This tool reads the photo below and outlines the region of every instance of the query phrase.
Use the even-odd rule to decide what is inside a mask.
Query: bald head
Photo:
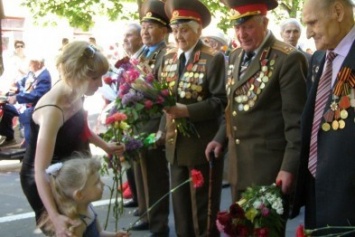
[[[306,27],[307,38],[313,38],[315,42],[316,48],[319,50],[334,49],[345,36],[347,35],[354,25],[354,20],[352,6],[353,8],[352,0],[306,0],[303,9],[302,19]]]

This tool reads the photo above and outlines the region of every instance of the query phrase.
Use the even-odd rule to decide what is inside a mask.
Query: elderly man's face
[[[142,40],[138,30],[132,27],[130,27],[125,31],[123,41],[123,47],[126,52],[130,54],[130,55],[135,53],[142,45]]]
[[[303,14],[302,19],[307,28],[306,30],[307,38],[313,38],[317,49],[318,50],[334,49],[341,40],[342,34],[340,24],[343,23],[339,21],[338,16],[343,14],[338,10],[336,10],[335,5],[339,3],[333,3],[329,9],[322,8],[322,0],[308,0],[305,4],[303,10]]]
[[[171,26],[173,35],[176,42],[177,47],[181,49],[183,52],[187,51],[193,47],[199,39],[201,34],[201,28],[196,29],[196,31],[189,25],[185,23],[180,23]]]
[[[255,16],[243,23],[234,26],[235,33],[237,38],[240,43],[240,45],[246,52],[250,52],[256,50],[261,44],[266,36],[268,21],[266,17],[259,16]]]
[[[147,21],[149,22],[142,22],[141,27],[141,34],[142,40],[144,45],[148,46],[152,46],[157,44],[163,41],[168,32],[167,28],[157,23],[151,22]]]
[[[297,25],[293,23],[290,23],[284,26],[284,30],[281,32],[281,36],[284,42],[289,44],[295,47],[297,46],[298,42],[299,39],[301,34],[300,30]]]

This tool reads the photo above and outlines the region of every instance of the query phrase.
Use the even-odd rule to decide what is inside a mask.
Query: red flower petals
[[[127,116],[125,114],[117,112],[117,113],[114,114],[110,116],[106,119],[106,125],[111,124],[117,121],[119,122],[120,121],[126,120],[127,118]]]
[[[202,173],[200,171],[193,169],[191,171],[191,176],[192,182],[194,186],[194,188],[198,188],[203,186],[204,182],[204,179]]]

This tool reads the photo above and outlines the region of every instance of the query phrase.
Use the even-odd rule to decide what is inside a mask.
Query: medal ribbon
[[[352,72],[351,74],[351,69],[347,67],[343,67],[339,72],[337,76],[337,80],[333,90],[333,94],[339,97],[342,95],[348,95],[349,93],[349,83],[352,88],[354,88],[355,86],[355,76]]]

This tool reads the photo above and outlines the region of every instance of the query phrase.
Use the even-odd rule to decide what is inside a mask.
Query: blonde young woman
[[[127,232],[122,230],[115,232],[104,231],[101,227],[97,218],[97,215],[91,203],[102,198],[104,184],[101,179],[99,171],[101,166],[99,159],[86,159],[78,157],[75,157],[67,161],[54,164],[49,167],[46,172],[49,176],[50,185],[55,201],[60,212],[74,220],[78,220],[78,225],[72,228],[73,234],[76,236],[91,237],[126,237],[130,236]],[[41,219],[40,224],[46,231],[46,232],[54,234],[53,226],[47,217],[46,212]]]
[[[54,225],[57,237],[63,237],[72,236],[70,229],[71,226],[77,224],[64,215],[59,214],[50,189],[45,171],[50,164],[57,163],[69,157],[76,152],[90,154],[88,143],[92,143],[101,148],[108,153],[113,154],[123,154],[124,147],[115,143],[107,143],[94,133],[88,128],[86,112],[83,109],[83,95],[92,95],[102,84],[101,79],[102,75],[106,73],[109,67],[109,63],[105,57],[89,43],[81,41],[77,41],[69,44],[64,48],[63,53],[57,58],[57,65],[60,75],[60,80],[54,85],[50,91],[39,100],[33,112],[31,124],[31,134],[28,146],[20,174],[22,188],[31,206],[35,212],[37,222],[44,210],[47,211],[50,219]]]

